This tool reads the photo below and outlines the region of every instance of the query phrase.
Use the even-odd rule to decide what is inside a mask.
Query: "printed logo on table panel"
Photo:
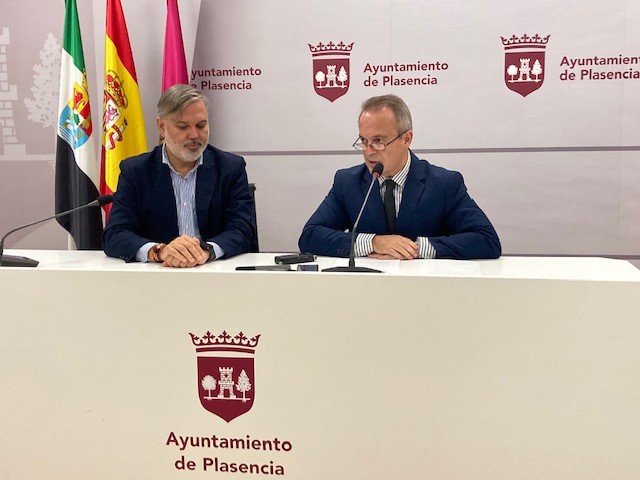
[[[254,353],[259,341],[260,335],[249,338],[241,332],[232,337],[225,331],[216,336],[207,331],[202,338],[189,333],[193,344],[196,348],[198,369],[198,396],[203,407],[208,411],[229,422],[235,418],[248,412],[253,406],[255,395]]]
[[[531,37],[524,33],[521,37],[513,35],[509,38],[501,37],[504,48],[505,59],[504,78],[507,88],[525,97],[540,88],[544,82],[545,70],[545,52],[550,36],[542,37],[537,34]]]
[[[61,137],[74,149],[78,148],[88,140],[92,132],[92,126],[89,99],[87,89],[86,76],[83,76],[82,85],[74,82],[72,98],[70,98],[60,114],[59,121],[59,132]]]
[[[315,46],[308,44],[311,54],[313,62],[312,67],[313,83],[315,92],[321,96],[332,102],[346,94],[349,88],[350,80],[350,56],[354,43],[346,44],[342,41],[337,44],[330,42],[327,44],[319,43]]]
[[[122,110],[128,107],[128,101],[120,79],[115,71],[109,70],[105,75],[104,99],[103,100],[104,107],[103,122],[103,132],[105,135],[105,150],[111,150],[117,146],[117,142],[122,141],[123,137],[123,132],[127,126],[127,121]]]

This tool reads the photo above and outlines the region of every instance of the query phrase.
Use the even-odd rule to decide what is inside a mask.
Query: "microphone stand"
[[[339,272],[362,273],[382,273],[382,271],[366,267],[357,267],[355,264],[355,252],[354,248],[356,235],[356,230],[371,192],[373,186],[376,179],[379,177],[383,170],[382,164],[378,163],[373,168],[372,176],[373,177],[360,210],[353,227],[351,236],[350,249],[349,262],[347,267],[334,267],[323,269],[322,272]]]
[[[40,263],[36,260],[23,256],[3,255],[5,239],[11,234],[19,230],[33,226],[55,218],[58,218],[75,212],[82,209],[90,207],[107,205],[113,201],[112,196],[110,195],[102,195],[92,202],[54,215],[16,228],[5,234],[0,241],[0,266],[15,267],[35,267]]]

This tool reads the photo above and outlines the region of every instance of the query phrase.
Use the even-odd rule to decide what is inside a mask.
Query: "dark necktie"
[[[384,181],[384,185],[386,188],[384,196],[384,207],[386,216],[387,224],[389,232],[393,233],[395,229],[396,219],[396,209],[395,204],[394,189],[396,184],[392,179],[387,179]]]

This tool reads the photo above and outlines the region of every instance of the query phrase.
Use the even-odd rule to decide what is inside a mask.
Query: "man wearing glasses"
[[[351,230],[359,212],[372,179],[373,167],[379,163],[384,167],[374,186],[359,223],[354,247],[355,255],[383,259],[447,258],[462,259],[498,258],[502,252],[498,235],[486,215],[468,194],[461,174],[432,165],[427,161],[418,159],[410,149],[413,136],[411,114],[403,100],[393,94],[369,98],[363,104],[359,119],[359,137],[352,146],[363,152],[364,164],[337,171],[330,192],[303,228],[299,243],[300,251],[319,255],[345,257],[350,254]]]

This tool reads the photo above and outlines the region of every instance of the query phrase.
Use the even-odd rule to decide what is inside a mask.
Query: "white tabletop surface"
[[[597,257],[512,257],[507,256],[494,260],[439,260],[382,261],[363,258],[356,259],[356,266],[366,266],[382,270],[384,275],[447,277],[542,279],[601,281],[625,281],[640,282],[640,270],[627,261]],[[27,250],[6,250],[5,254],[27,256],[41,262],[35,270],[88,270],[170,272],[234,272],[237,266],[273,265],[276,253],[251,253],[216,261],[191,269],[180,269],[164,268],[157,264],[126,263],[119,259],[109,258],[101,251]],[[338,265],[347,265],[347,259],[324,257],[318,257],[316,262],[321,269]],[[314,272],[295,272],[296,265],[293,272],[252,272],[252,274],[296,274],[311,275],[318,274]],[[343,273],[323,273],[323,275],[346,275]]]

